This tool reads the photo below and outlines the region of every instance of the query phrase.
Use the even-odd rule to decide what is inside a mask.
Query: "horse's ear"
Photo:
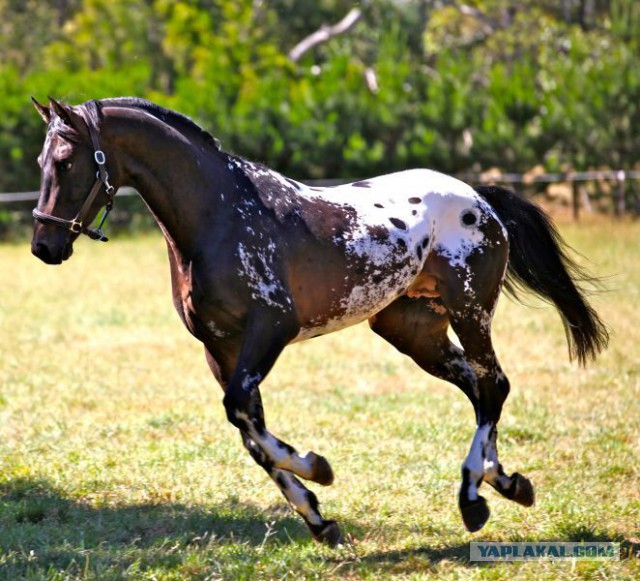
[[[41,104],[32,96],[31,99],[36,109],[47,125],[51,119],[51,112],[50,108]]]
[[[71,108],[67,105],[61,103],[49,96],[50,108],[61,121],[70,127],[74,127]]]
[[[62,122],[80,134],[87,128],[82,117],[76,112],[72,106],[61,103],[50,97],[49,96],[50,103],[50,107],[57,117],[59,117]]]

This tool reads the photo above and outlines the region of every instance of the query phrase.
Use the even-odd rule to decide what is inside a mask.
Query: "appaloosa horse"
[[[471,187],[451,177],[424,169],[408,170],[332,188],[307,187],[263,166],[223,151],[213,138],[186,117],[137,98],[116,98],[69,106],[51,99],[48,107],[33,101],[49,127],[39,163],[43,172],[31,252],[48,264],[59,264],[71,256],[73,243],[81,233],[103,241],[102,229],[89,227],[103,205],[110,211],[116,187],[132,186],[140,193],[167,239],[174,305],[188,330],[204,344],[207,362],[225,393],[223,401],[229,421],[240,430],[245,447],[307,524],[315,539],[334,545],[341,541],[339,525],[320,515],[317,498],[295,476],[329,486],[334,476],[327,459],[313,452],[302,454],[270,433],[265,425],[259,387],[285,346],[368,320],[372,329],[429,373],[457,385],[475,408],[477,429],[462,469],[459,505],[467,530],[476,531],[484,525],[490,512],[478,489],[484,480],[504,496],[527,506],[535,501],[531,481],[517,473],[507,476],[498,460],[496,427],[510,386],[491,345],[491,321],[503,283],[509,291],[526,287],[556,306],[564,322],[571,353],[584,363],[607,345],[606,328],[586,300],[580,284],[592,280],[566,255],[565,246],[545,214],[535,205],[500,187]],[[446,335],[451,325],[463,348],[455,346]]]

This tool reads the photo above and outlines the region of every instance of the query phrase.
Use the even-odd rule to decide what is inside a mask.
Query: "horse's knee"
[[[254,388],[250,390],[234,389],[227,390],[223,399],[223,403],[228,421],[241,431],[246,432],[252,427],[260,432],[264,430],[264,418],[260,394],[258,389]]]
[[[497,374],[495,382],[495,387],[492,393],[490,404],[493,409],[491,414],[495,416],[496,423],[499,418],[504,404],[510,392],[510,383],[506,375],[500,370]]]
[[[479,381],[478,386],[479,403],[477,411],[479,424],[490,423],[497,424],[500,418],[503,406],[507,398],[510,391],[510,384],[508,379],[502,371],[498,371],[497,376]]]
[[[228,421],[237,428],[242,431],[248,431],[249,427],[248,422],[248,418],[243,418],[243,413],[244,405],[227,390],[223,399],[223,403]]]

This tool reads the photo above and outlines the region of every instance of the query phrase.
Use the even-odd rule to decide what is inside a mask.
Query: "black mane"
[[[119,97],[117,98],[109,98],[98,101],[99,107],[127,107],[140,109],[150,114],[160,120],[170,125],[182,133],[192,134],[202,139],[217,150],[220,150],[219,141],[188,117],[182,114],[155,104],[142,98],[130,97]],[[94,122],[99,121],[96,118]]]

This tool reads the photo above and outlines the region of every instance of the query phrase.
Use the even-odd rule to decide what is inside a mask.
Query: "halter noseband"
[[[41,223],[58,226],[75,234],[84,234],[93,240],[105,242],[109,240],[101,229],[113,207],[113,200],[115,193],[115,189],[109,182],[109,177],[106,167],[106,155],[100,148],[98,136],[92,125],[85,119],[94,149],[94,159],[98,167],[96,174],[96,179],[85,201],[77,214],[72,220],[68,220],[44,213],[35,208],[32,212],[33,217]],[[98,227],[94,229],[88,227],[85,223],[87,216],[94,201],[104,185],[108,199]]]

